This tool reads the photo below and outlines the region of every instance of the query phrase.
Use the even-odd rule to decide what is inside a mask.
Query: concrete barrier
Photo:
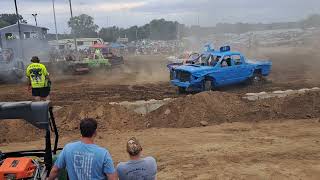
[[[250,101],[255,101],[260,99],[275,98],[273,97],[280,98],[286,97],[293,94],[303,94],[309,91],[320,91],[320,89],[319,87],[315,87],[310,89],[306,88],[305,88],[297,90],[291,90],[291,89],[283,91],[276,91],[270,92],[250,93],[246,93],[243,99],[246,99]]]
[[[132,110],[137,113],[144,115],[145,115],[153,111],[170,102],[175,100],[171,98],[167,98],[162,100],[158,100],[152,99],[147,101],[143,100],[136,101],[132,102],[125,101],[121,102],[114,102],[108,103],[111,105],[119,105],[127,108],[128,109]],[[305,93],[309,91],[320,91],[320,88],[316,87],[309,89],[305,88],[297,90],[291,90],[291,89],[283,91],[264,92],[254,93],[246,93],[243,99],[249,100],[250,101],[254,101],[262,99],[273,98],[281,98],[286,97],[293,94],[301,94]]]
[[[108,103],[111,105],[119,105],[127,108],[128,109],[135,111],[135,112],[140,114],[145,115],[155,110],[168,103],[172,101],[174,99],[168,98],[161,100],[157,100],[153,99],[146,101],[142,100],[131,102],[126,101],[120,102],[114,102]]]

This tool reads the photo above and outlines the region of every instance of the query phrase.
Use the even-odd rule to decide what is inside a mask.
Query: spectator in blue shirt
[[[108,178],[108,180],[116,180],[117,176],[110,153],[105,149],[94,144],[94,139],[97,134],[96,130],[97,128],[97,124],[96,120],[89,118],[85,118],[80,123],[80,129],[82,137],[80,141],[75,142],[67,144],[61,152],[50,173],[49,180],[53,180],[58,176],[59,170],[66,168],[68,175],[69,179],[74,180],[100,180]]]

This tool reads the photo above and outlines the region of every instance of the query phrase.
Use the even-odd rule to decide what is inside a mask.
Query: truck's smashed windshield
[[[200,60],[197,64],[205,65],[210,66],[215,66],[219,61],[221,58],[221,56],[211,55],[213,54],[210,54],[206,55],[202,55],[201,58],[201,62]]]

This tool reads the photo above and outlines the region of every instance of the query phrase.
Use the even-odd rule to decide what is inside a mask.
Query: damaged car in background
[[[24,77],[25,71],[25,66],[23,61],[18,58],[15,58],[14,55],[13,51],[11,48],[8,48],[0,50],[0,82],[10,83],[14,83],[23,81],[25,76]]]

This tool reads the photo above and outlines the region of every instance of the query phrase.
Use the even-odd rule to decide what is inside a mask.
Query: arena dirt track
[[[99,101],[103,102],[122,101],[129,101],[155,99],[161,99],[171,97],[177,97],[176,90],[168,81],[169,76],[166,67],[166,63],[165,56],[150,56],[134,57],[126,57],[125,65],[109,72],[97,72],[86,75],[71,76],[69,75],[62,75],[56,71],[51,73],[54,78],[52,96],[52,101],[60,105],[81,101]],[[297,89],[307,87],[313,87],[319,84],[320,73],[317,71],[320,67],[319,56],[318,54],[309,49],[302,51],[298,48],[285,48],[283,49],[262,49],[252,54],[248,57],[267,59],[271,59],[273,63],[272,72],[267,83],[261,86],[253,86],[239,85],[218,89],[221,91],[239,94],[250,92],[272,91],[276,90],[293,89]],[[14,101],[31,99],[30,93],[27,93],[25,86],[19,85],[0,85],[0,99],[3,101]]]
[[[286,109],[282,104],[298,103],[297,99],[295,102],[282,100],[278,102],[273,100],[255,105],[242,102],[241,97],[248,92],[255,92],[305,88],[318,86],[319,82],[318,73],[313,68],[319,66],[316,62],[317,56],[313,54],[311,50],[306,50],[304,54],[294,49],[283,49],[282,51],[271,49],[260,50],[256,57],[266,59],[272,59],[273,63],[272,73],[267,82],[259,86],[238,85],[219,89],[220,92],[209,93],[203,93],[195,95],[177,95],[175,87],[171,86],[168,80],[168,74],[165,57],[159,56],[153,56],[127,57],[124,65],[111,71],[105,72],[94,72],[87,75],[81,75],[75,76],[67,75],[63,75],[57,71],[51,71],[53,79],[53,86],[51,95],[51,99],[54,105],[62,107],[60,111],[56,112],[57,119],[61,126],[61,133],[77,130],[77,123],[81,118],[91,116],[100,119],[102,123],[107,122],[105,126],[110,130],[139,129],[145,128],[146,124],[158,127],[188,127],[199,126],[199,121],[204,120],[212,123],[234,121],[250,121],[252,117],[256,121],[269,119],[286,118],[284,114],[278,115],[276,111],[279,106]],[[144,117],[143,117],[122,107],[114,107],[109,105],[110,102],[114,102],[144,100],[156,99],[160,100],[166,98],[178,98],[177,100]],[[0,97],[1,101],[17,101],[32,100],[30,93],[26,91],[25,85],[22,84],[18,85],[0,85]],[[307,108],[310,101],[310,96],[298,97],[301,103],[305,105],[296,112],[287,117],[291,119],[299,119],[307,117],[317,117],[317,113],[313,109],[311,113],[302,108]],[[9,136],[3,136],[2,140],[6,142],[17,141],[24,141],[29,137],[23,135],[15,137],[9,133],[15,129],[9,128],[6,132]],[[38,133],[32,128],[26,128],[27,135],[30,134],[30,140]],[[167,115],[162,115],[168,108],[172,111],[177,111]],[[19,122],[9,122],[14,126],[23,127]],[[302,57],[310,54],[308,61],[301,61]],[[223,106],[230,107],[228,112]],[[318,98],[312,101],[318,102]],[[276,114],[270,118],[271,114]],[[318,96],[313,94],[314,98]],[[234,112],[230,111],[234,108]]]
[[[98,72],[83,76],[60,75],[59,72],[52,72],[53,78],[52,103],[62,108],[55,113],[60,133],[64,143],[77,138],[79,120],[84,117],[93,117],[97,119],[100,125],[98,143],[110,149],[116,161],[125,160],[124,143],[128,137],[135,135],[142,139],[146,155],[150,154],[156,156],[159,166],[159,179],[308,179],[317,179],[320,175],[320,151],[318,141],[319,137],[320,99],[319,93],[314,93],[281,99],[272,99],[260,102],[246,102],[240,97],[247,92],[256,92],[305,88],[319,86],[320,75],[317,70],[320,65],[318,61],[319,57],[312,50],[300,51],[289,49],[262,49],[251,57],[272,59],[273,63],[272,73],[267,83],[260,86],[251,86],[239,85],[220,89],[216,92],[185,95],[176,95],[176,89],[168,83],[168,73],[165,67],[166,63],[165,57],[158,56],[128,57],[126,63],[123,67],[107,72]],[[20,121],[0,122],[0,146],[3,151],[19,149],[33,149],[41,146],[42,133]],[[179,98],[146,116],[142,116],[122,107],[109,105],[110,102],[145,100],[166,98]],[[0,85],[0,101],[13,101],[32,100],[24,85]],[[203,128],[198,128],[200,120],[208,121],[211,126]],[[168,116],[166,112],[168,108],[171,112]]]

